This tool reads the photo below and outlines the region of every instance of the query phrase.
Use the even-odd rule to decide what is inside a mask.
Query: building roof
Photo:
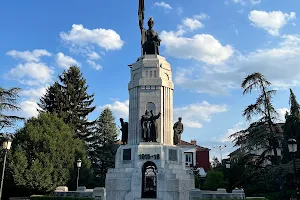
[[[210,149],[208,148],[197,145],[195,140],[194,139],[194,143],[183,141],[185,140],[181,140],[180,146],[188,146],[186,147],[190,146],[194,146],[198,149],[196,150],[205,151],[210,151]]]

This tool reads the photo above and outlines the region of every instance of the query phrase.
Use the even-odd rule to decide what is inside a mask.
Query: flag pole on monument
[[[138,16],[139,20],[139,25],[141,33],[141,53],[143,56],[143,50],[142,46],[144,42],[144,38],[145,40],[144,35],[145,35],[144,32],[144,26],[143,28],[144,22],[144,10],[145,12],[144,4],[144,0],[139,0]]]

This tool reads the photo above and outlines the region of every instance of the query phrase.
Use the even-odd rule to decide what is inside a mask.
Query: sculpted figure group
[[[144,142],[157,142],[157,124],[156,119],[158,119],[160,117],[161,113],[157,114],[159,115],[154,115],[152,110],[150,111],[150,115],[148,110],[146,110],[144,115],[143,115],[141,119],[142,133],[142,138]]]
[[[144,115],[142,115],[141,120],[142,133],[141,137],[144,142],[157,142],[157,132],[158,134],[157,128],[157,124],[156,120],[161,116],[161,113],[157,114],[159,115],[154,115],[152,109],[150,112],[146,110]],[[181,140],[181,136],[184,130],[184,128],[181,117],[179,117],[177,122],[174,124],[173,129],[174,133],[173,137],[174,145],[180,145]],[[122,137],[121,142],[122,140],[122,145],[124,145],[128,143],[128,122],[124,122],[124,121],[121,117],[120,120],[121,126],[120,130],[122,131]]]

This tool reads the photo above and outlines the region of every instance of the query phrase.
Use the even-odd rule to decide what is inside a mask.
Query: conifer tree
[[[87,116],[95,110],[96,106],[91,106],[94,100],[94,94],[90,95],[87,92],[88,87],[86,83],[86,80],[83,76],[78,67],[72,66],[68,70],[63,72],[59,77],[59,82],[53,83],[55,84],[48,88],[47,92],[40,100],[39,106],[46,112],[55,113],[68,125],[75,130],[77,137],[82,138],[86,138],[92,131],[95,121],[88,121]]]
[[[114,167],[115,159],[115,154],[118,146],[116,145],[117,139],[118,131],[112,111],[108,108],[105,108],[100,115],[96,121],[95,131],[88,139],[88,146],[89,154],[93,170],[94,169],[96,186],[104,186],[105,181],[105,177],[108,169]]]
[[[253,150],[262,149],[263,153],[256,159],[257,163],[255,164],[261,164],[268,160],[274,164],[278,164],[279,160],[277,150],[279,147],[279,140],[281,140],[278,135],[278,128],[274,122],[278,114],[275,109],[272,103],[272,99],[276,92],[275,90],[270,90],[271,83],[260,73],[256,72],[245,77],[245,78],[241,85],[243,89],[243,94],[250,94],[254,90],[258,91],[259,95],[255,102],[246,107],[243,113],[247,120],[251,121],[254,115],[260,117],[258,121],[251,123],[249,127],[245,130],[240,131],[231,135],[232,138],[234,138],[234,142],[236,146],[243,146],[243,148],[249,151]],[[272,157],[272,151],[275,154]]]
[[[290,113],[286,113],[285,119],[286,117],[286,122],[284,126],[284,139],[283,146],[284,162],[287,162],[291,160],[290,153],[288,152],[287,141],[292,138],[296,139],[298,144],[296,145],[300,146],[300,106],[296,99],[296,97],[292,90],[290,88],[290,97],[289,101],[290,105]],[[300,151],[298,151],[296,155],[297,155],[298,158],[300,155]]]

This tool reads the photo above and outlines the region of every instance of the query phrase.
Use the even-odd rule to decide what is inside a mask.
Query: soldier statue
[[[158,119],[159,118],[161,114],[159,113],[158,115],[154,115],[152,110],[150,111],[151,115],[150,115],[148,110],[146,110],[144,115],[143,115],[141,119],[142,133],[142,138],[144,142],[156,142],[157,136],[157,126],[156,119]]]
[[[123,118],[120,118],[121,125],[121,129],[120,129],[122,133],[122,137],[121,142],[122,140],[122,145],[124,145],[128,143],[128,122],[124,122]]]
[[[182,119],[180,116],[178,119],[178,122],[175,123],[173,127],[174,133],[173,140],[174,138],[174,145],[178,145],[179,144],[180,146],[181,140],[181,134],[183,133],[184,127],[181,121],[182,121]]]

